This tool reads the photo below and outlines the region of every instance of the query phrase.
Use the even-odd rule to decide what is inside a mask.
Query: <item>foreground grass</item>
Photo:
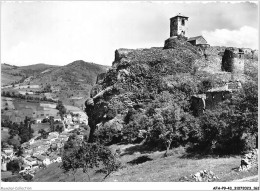
[[[211,170],[219,179],[215,181],[222,182],[228,182],[234,180],[256,175],[259,173],[257,167],[245,172],[238,172],[237,170],[240,164],[241,156],[237,156],[215,157],[211,156],[197,157],[185,157],[187,156],[184,148],[178,148],[174,149],[169,153],[172,156],[163,157],[164,152],[140,153],[134,153],[131,155],[125,155],[120,159],[125,162],[126,167],[112,174],[106,181],[135,182],[178,182],[181,177],[185,176],[187,177],[198,172],[202,170]],[[149,160],[146,162],[134,165],[126,165],[133,161],[137,161],[133,158],[145,158],[141,156],[146,156]]]
[[[116,181],[123,182],[179,182],[179,179],[184,176],[189,176],[198,172],[201,170],[210,170],[219,178],[216,182],[228,182],[246,177],[253,176],[258,174],[258,170],[255,168],[245,172],[238,172],[237,169],[240,164],[241,157],[237,156],[215,157],[211,156],[195,157],[187,157],[184,147],[171,150],[168,157],[163,157],[164,152],[154,151],[127,152],[133,147],[137,148],[136,145],[121,145],[119,146],[112,146],[112,149],[121,148],[123,152],[121,153],[120,160],[122,163],[122,168],[116,172],[112,173],[105,181],[112,182]],[[50,165],[45,169],[39,171],[34,178],[33,181],[46,182],[58,182],[60,181],[73,182],[75,177],[71,174],[65,174],[60,167],[61,164],[57,163]],[[92,170],[90,173],[91,182],[97,182],[101,181],[105,174],[96,173]],[[81,181],[88,182],[89,180],[86,174],[83,174],[80,169],[75,175],[76,181],[83,182]],[[259,181],[254,179],[252,181]]]

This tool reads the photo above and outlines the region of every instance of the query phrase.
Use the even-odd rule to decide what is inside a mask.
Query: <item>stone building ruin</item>
[[[242,49],[234,48],[226,48],[224,54],[222,58],[222,71],[230,72],[233,74],[243,74],[244,72],[244,52]]]

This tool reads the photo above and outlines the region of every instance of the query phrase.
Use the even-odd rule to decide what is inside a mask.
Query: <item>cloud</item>
[[[219,29],[217,29],[213,31],[202,31],[202,34],[206,39],[210,45],[215,46],[230,46],[234,47],[247,48],[258,49],[258,30],[255,28],[247,26],[244,26],[237,30]]]

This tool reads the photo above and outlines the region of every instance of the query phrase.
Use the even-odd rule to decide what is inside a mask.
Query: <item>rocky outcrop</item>
[[[120,114],[124,118],[130,108],[137,110],[144,108],[155,97],[153,96],[159,92],[167,89],[167,87],[163,86],[164,82],[163,77],[168,76],[175,75],[179,73],[189,73],[193,70],[193,66],[196,59],[200,58],[200,55],[192,50],[185,47],[179,47],[175,49],[152,48],[148,49],[138,49],[134,50],[130,49],[119,49],[115,51],[115,59],[112,66],[108,71],[102,80],[98,80],[98,84],[94,86],[91,92],[91,99],[87,100],[85,104],[86,106],[86,112],[89,118],[89,125],[91,128],[91,136],[97,127],[97,124],[105,124],[109,125],[111,120]],[[119,123],[123,124],[122,120],[116,123],[120,127]]]
[[[215,181],[219,179],[220,178],[216,176],[212,171],[208,170],[202,170],[194,174],[192,174],[188,177],[185,176],[180,178],[179,181],[184,182],[210,182]]]
[[[86,101],[86,112],[89,118],[89,125],[91,129],[90,140],[98,124],[105,124],[109,125],[111,120],[118,116],[124,118],[130,109],[140,112],[144,112],[148,106],[160,92],[172,90],[175,91],[176,87],[181,88],[180,84],[183,82],[190,84],[200,83],[200,80],[206,77],[211,77],[215,80],[231,79],[231,73],[221,71],[221,63],[225,48],[221,47],[209,47],[202,51],[181,39],[170,38],[165,44],[165,48],[155,47],[148,49],[119,49],[115,51],[115,58],[111,68],[97,80],[97,84],[92,88],[91,95],[91,99]],[[122,120],[117,122],[117,126],[123,127],[120,124],[124,125]],[[185,97],[186,101],[191,98]]]
[[[251,151],[244,155],[241,160],[241,164],[239,168],[239,171],[246,171],[252,168],[253,167],[257,167],[258,165],[258,149],[255,149]]]

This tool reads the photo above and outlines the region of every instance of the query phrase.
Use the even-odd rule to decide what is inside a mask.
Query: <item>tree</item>
[[[30,118],[26,116],[24,122],[25,123],[21,123],[19,129],[19,135],[21,139],[21,143],[27,142],[28,141],[32,138],[34,131],[31,127],[32,122],[31,118]]]
[[[18,147],[16,154],[19,158],[23,153],[23,149],[20,147]]]
[[[20,170],[20,165],[18,160],[13,160],[8,163],[7,164],[7,170],[12,172],[13,175],[15,172],[19,172]]]
[[[14,149],[18,149],[20,146],[21,145],[20,142],[17,137],[16,138],[8,139],[8,143],[9,145],[13,145],[14,147]],[[18,135],[18,137],[19,137],[19,136]]]
[[[42,135],[40,136],[44,139],[46,139],[47,138],[49,133],[44,130],[45,129],[41,129],[37,132]]]
[[[59,110],[59,114],[60,114],[62,121],[65,113],[66,115],[66,109],[63,104],[62,101],[59,100],[57,104],[56,109]]]
[[[63,131],[63,127],[59,125],[58,124],[55,128],[56,131],[60,133],[64,132]]]
[[[50,127],[50,132],[54,132],[55,131],[54,124],[54,117],[52,116],[51,115],[49,119]]]
[[[104,179],[112,172],[117,170],[118,169],[120,165],[117,161],[115,157],[110,150],[106,147],[98,143],[89,143],[85,142],[79,143],[74,142],[73,146],[71,147],[64,148],[64,152],[62,158],[63,164],[62,162],[62,167],[65,171],[66,172],[72,171],[72,172],[74,176],[74,181],[76,181],[76,177],[75,175],[78,169],[81,169],[84,173],[88,174],[87,175],[90,182],[89,170],[91,169],[100,167],[101,163],[105,167],[101,170],[106,173]],[[76,140],[73,137],[67,142],[74,141]]]

